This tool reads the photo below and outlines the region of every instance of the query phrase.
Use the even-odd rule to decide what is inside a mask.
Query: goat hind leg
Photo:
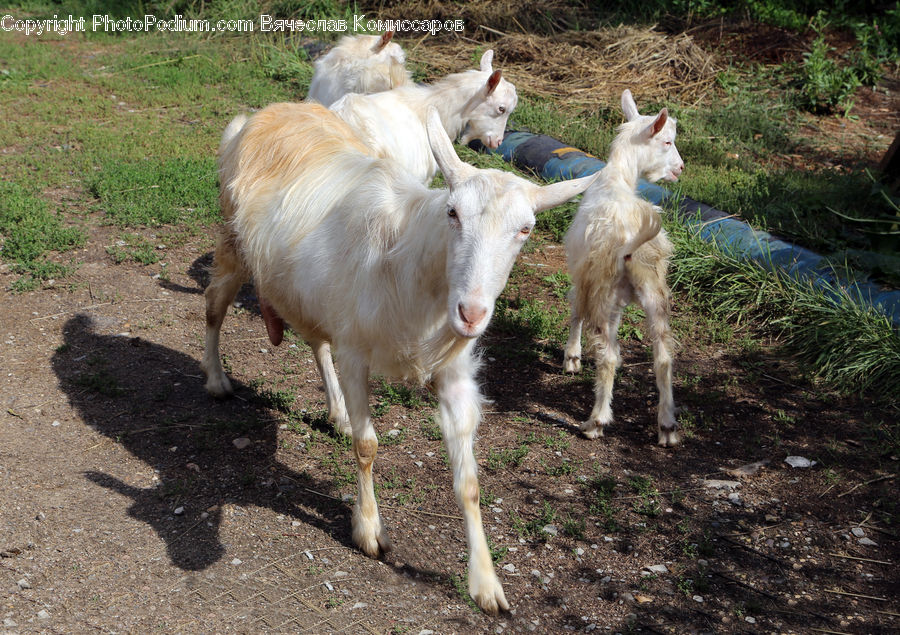
[[[217,397],[225,397],[234,393],[231,384],[225,373],[221,363],[219,344],[222,323],[241,286],[247,278],[235,249],[232,235],[222,233],[215,252],[214,265],[211,280],[205,292],[206,306],[206,324],[205,349],[201,367],[207,376],[205,388],[210,395]]]
[[[582,352],[581,339],[583,320],[577,315],[573,309],[568,338],[564,351],[563,371],[567,373],[577,373],[581,371],[581,356]]]
[[[612,309],[598,330],[595,356],[596,364],[595,391],[595,402],[590,417],[581,425],[581,429],[585,436],[592,439],[604,435],[604,428],[613,421],[613,414],[611,409],[612,393],[616,371],[620,363],[618,336],[618,330],[621,317],[621,307]]]
[[[583,322],[576,309],[577,303],[577,288],[573,286],[569,294],[569,302],[571,307],[571,318],[568,339],[564,351],[563,370],[567,373],[577,373],[581,371],[581,357],[582,353],[581,338]]]
[[[673,447],[681,442],[674,414],[675,413],[672,385],[672,374],[674,341],[670,330],[668,295],[663,282],[662,286],[646,286],[637,292],[645,311],[648,329],[653,343],[654,372],[659,393],[658,420],[658,446]]]
[[[331,354],[331,348],[329,342],[322,340],[310,342],[319,372],[323,380],[326,397],[326,403],[328,411],[328,419],[337,431],[348,436],[352,436],[352,428],[345,404],[344,398],[334,366]]]

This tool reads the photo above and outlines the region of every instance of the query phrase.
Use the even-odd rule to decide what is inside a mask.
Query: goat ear
[[[426,118],[426,127],[429,144],[435,159],[451,191],[459,183],[465,179],[465,170],[468,166],[459,159],[442,124],[436,108],[429,107]]]
[[[630,121],[640,116],[635,102],[631,92],[629,89],[625,89],[622,94],[621,99],[621,105],[627,121]]]
[[[486,96],[490,96],[494,91],[500,83],[502,74],[500,70],[497,70],[492,72],[487,81],[486,86]]]
[[[372,50],[374,54],[380,53],[384,48],[391,40],[394,34],[394,31],[387,31],[382,35],[373,47]]]
[[[480,62],[480,70],[483,72],[492,72],[492,62],[494,54],[493,49],[487,49],[482,56]]]
[[[597,179],[600,173],[596,173],[585,177],[575,179],[562,181],[545,186],[535,186],[531,197],[535,207],[535,213],[555,207],[582,193]]]
[[[647,127],[647,136],[651,138],[660,132],[666,124],[668,117],[668,110],[664,107],[659,113],[652,123]]]

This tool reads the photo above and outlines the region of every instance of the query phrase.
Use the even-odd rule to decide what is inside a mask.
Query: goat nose
[[[483,320],[487,313],[487,308],[480,306],[468,306],[462,303],[459,303],[458,310],[460,317],[467,326],[475,326]]]

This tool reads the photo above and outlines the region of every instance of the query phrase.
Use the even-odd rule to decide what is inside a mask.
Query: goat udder
[[[274,309],[265,299],[260,296],[259,299],[260,310],[265,323],[268,336],[271,342],[274,346],[278,346],[283,341],[284,329],[284,322],[282,318],[278,316]]]

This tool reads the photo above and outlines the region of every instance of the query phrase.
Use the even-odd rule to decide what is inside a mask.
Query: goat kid
[[[514,85],[502,78],[501,71],[492,68],[493,50],[488,50],[481,56],[480,69],[452,74],[428,86],[412,85],[402,86],[389,91],[366,95],[355,94],[347,95],[330,107],[353,128],[377,156],[401,161],[413,175],[423,183],[430,183],[438,167],[430,148],[425,130],[426,114],[432,107],[437,109],[444,131],[454,140],[462,133],[461,142],[466,143],[477,138],[490,148],[498,148],[503,139],[509,115],[517,105],[517,95]]]
[[[276,104],[226,129],[220,152],[221,203],[226,225],[216,251],[212,279],[206,293],[206,351],[201,365],[208,376],[207,390],[216,395],[231,389],[219,358],[219,334],[224,316],[242,282],[251,276],[272,307],[312,346],[324,381],[330,415],[349,418],[358,470],[358,495],[352,514],[353,541],[372,558],[391,547],[373,492],[372,467],[379,446],[368,410],[370,373],[432,381],[438,396],[441,428],[453,474],[454,491],[463,514],[469,551],[469,594],[483,610],[492,614],[509,606],[491,560],[480,517],[478,477],[472,444],[484,401],[475,379],[479,363],[472,349],[488,324],[515,258],[533,228],[536,212],[558,205],[585,190],[594,176],[541,187],[503,171],[478,169],[462,162],[456,155],[436,111],[428,112],[427,139],[450,190],[429,190],[395,161],[373,157],[342,120],[315,104]],[[342,372],[339,387],[327,348],[333,343]]]
[[[626,118],[611,146],[608,161],[596,182],[587,190],[565,239],[568,264],[573,283],[570,295],[572,318],[564,359],[564,371],[575,373],[581,370],[581,333],[584,322],[588,327],[587,338],[596,358],[595,402],[590,416],[580,427],[588,438],[600,437],[613,419],[611,404],[615,371],[621,362],[617,337],[623,308],[636,300],[645,312],[648,332],[653,345],[654,369],[659,395],[658,420],[658,444],[664,446],[676,446],[679,442],[672,392],[672,352],[674,343],[669,324],[670,293],[666,280],[668,263],[674,249],[660,224],[659,209],[636,194],[638,179],[676,181],[685,167],[675,145],[676,122],[664,107],[656,116],[640,116],[630,91],[626,89],[620,99]]]
[[[389,31],[380,36],[370,35],[344,36],[337,45],[314,63],[314,74],[310,84],[307,99],[329,106],[346,94],[355,93],[376,93],[412,83],[411,75],[405,68],[406,58],[404,51],[398,44],[391,42],[393,32]]]

